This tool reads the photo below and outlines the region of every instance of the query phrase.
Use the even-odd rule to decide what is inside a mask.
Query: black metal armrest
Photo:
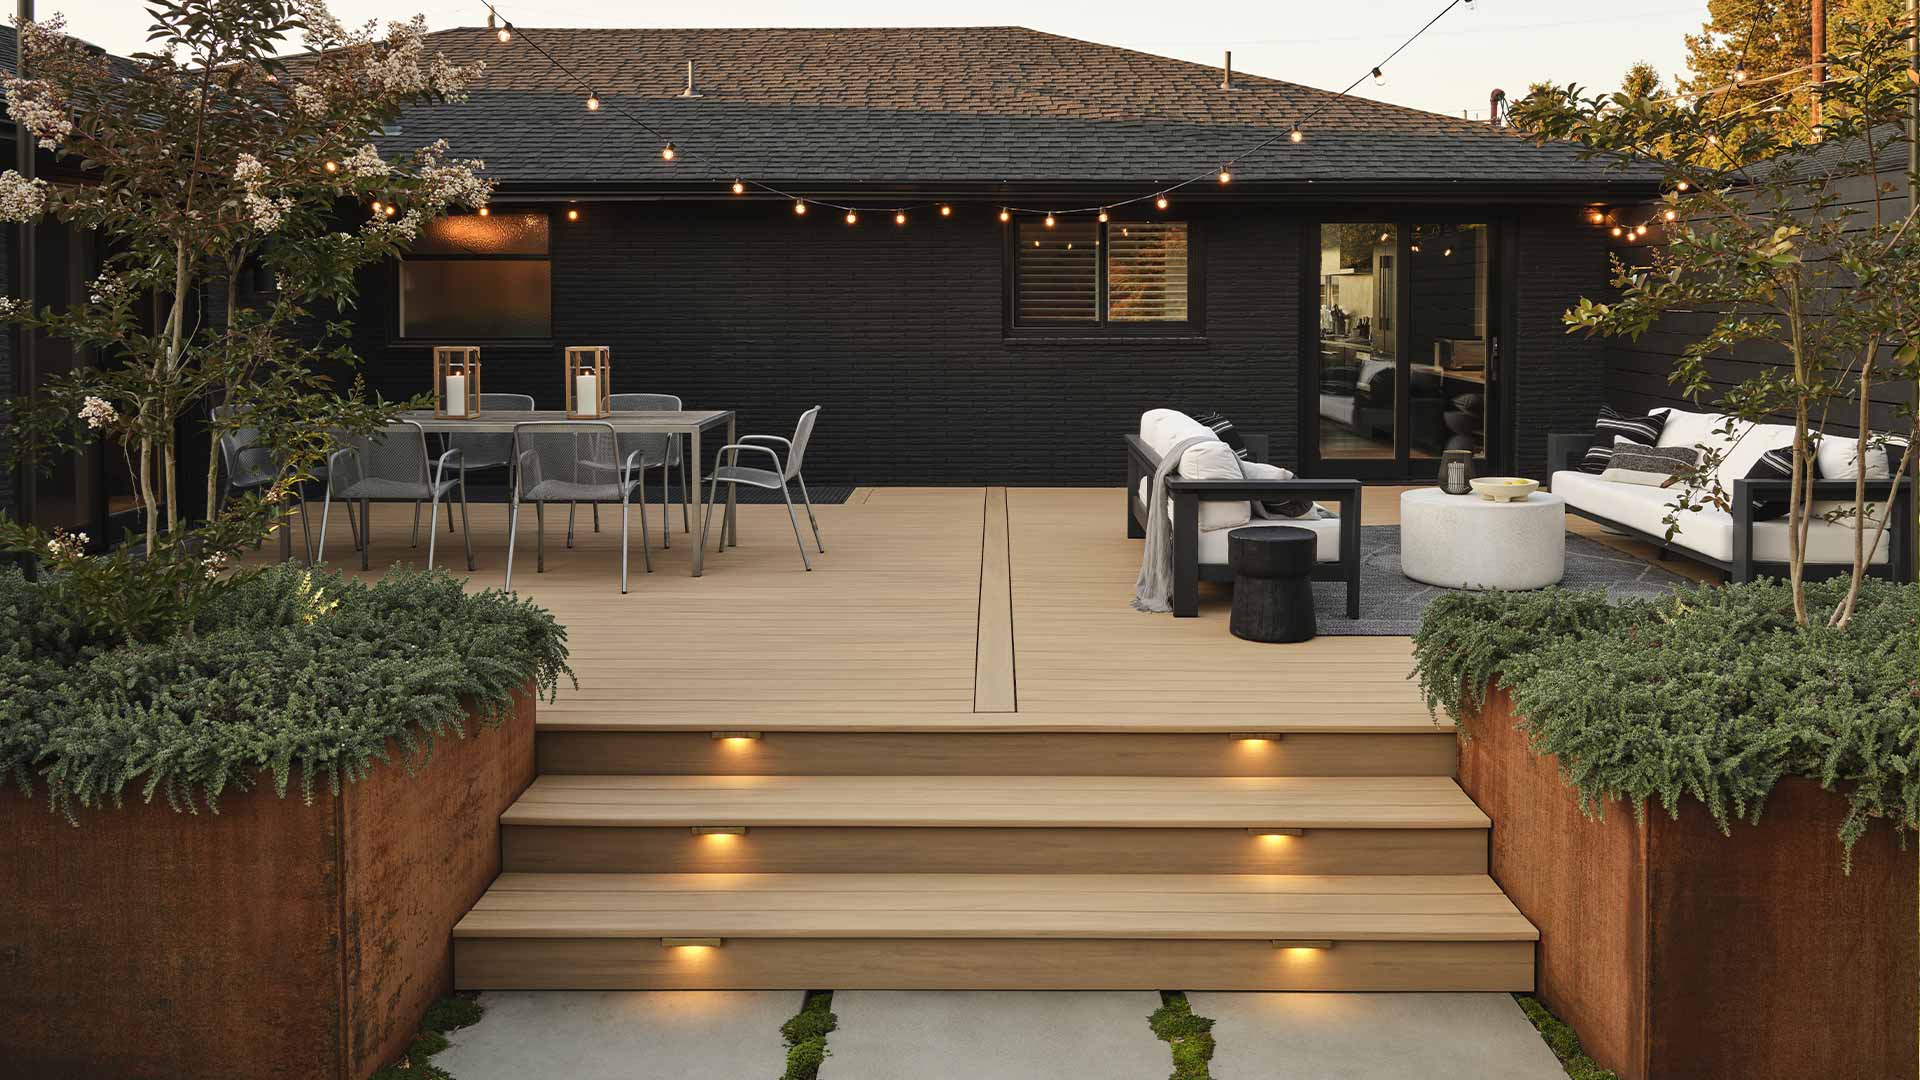
[[[1781,497],[1790,496],[1792,485],[1791,478],[1765,479],[1739,478],[1734,480],[1734,497],[1736,501],[1771,495]],[[1856,481],[1852,479],[1823,479],[1811,481],[1811,495],[1820,500],[1850,499],[1855,495]],[[1894,492],[1895,482],[1889,479],[1869,479],[1864,483],[1867,499],[1884,499]],[[1910,486],[1910,480],[1903,476],[1897,483],[1903,488]]]
[[[1262,499],[1278,495],[1324,499],[1359,498],[1363,485],[1357,480],[1325,479],[1254,480],[1208,479],[1188,479],[1171,475],[1167,481],[1169,492],[1174,494],[1191,493],[1203,501]]]

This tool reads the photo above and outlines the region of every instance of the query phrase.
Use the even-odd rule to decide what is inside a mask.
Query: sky
[[[732,0],[724,5],[665,0],[644,6],[569,0],[493,0],[517,26],[787,26],[1016,25],[1216,66],[1231,49],[1236,70],[1336,90],[1361,77],[1444,6],[1447,0],[1234,0],[1197,5],[1114,0],[1101,4],[1063,0],[978,0],[964,7],[907,8],[879,0],[817,0],[804,6],[767,0]],[[1516,98],[1542,79],[1613,90],[1630,64],[1645,59],[1669,77],[1683,69],[1684,33],[1697,30],[1706,17],[1706,0],[1476,0],[1456,6],[1385,69],[1385,86],[1365,78],[1355,94],[1432,111],[1484,119],[1490,90],[1498,87]],[[66,15],[70,32],[122,55],[142,47],[147,19],[138,0],[36,0],[40,18],[57,11]],[[332,0],[333,12],[347,23],[424,14],[432,30],[484,24],[487,12],[482,0]]]

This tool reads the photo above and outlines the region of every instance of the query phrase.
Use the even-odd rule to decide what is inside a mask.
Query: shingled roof
[[[1285,140],[1234,165],[1241,183],[1576,185],[1601,191],[1635,183],[1601,162],[1581,160],[1570,145],[1540,146],[1488,125],[1240,73],[1222,90],[1221,69],[1014,27],[863,29],[518,29],[514,43],[501,46],[487,27],[432,33],[430,46],[459,61],[484,60],[488,70],[467,103],[409,108],[393,148],[445,136],[459,155],[485,158],[493,176],[509,186],[566,184],[649,187],[710,180],[691,154],[665,163],[657,140],[618,114],[635,113],[687,150],[719,160],[727,171],[770,181],[848,184],[1124,184],[1169,182],[1203,171],[1317,112],[1298,146]],[[592,113],[581,107],[585,91],[528,45],[530,40],[559,58],[589,84],[608,107]],[[688,60],[696,63],[698,97],[683,97]]]

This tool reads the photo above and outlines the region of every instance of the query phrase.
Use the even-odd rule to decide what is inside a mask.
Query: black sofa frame
[[[1231,582],[1234,576],[1229,564],[1198,562],[1199,508],[1201,502],[1304,498],[1338,503],[1341,526],[1339,562],[1315,564],[1312,579],[1346,582],[1348,618],[1358,619],[1360,600],[1360,509],[1362,485],[1358,480],[1191,480],[1172,475],[1167,479],[1172,506],[1174,580],[1173,615],[1190,618],[1198,615],[1198,583],[1202,580]],[[1161,458],[1136,435],[1127,436],[1127,536],[1144,539],[1149,508],[1139,494],[1140,481],[1155,476]],[[1266,436],[1242,435],[1254,461],[1265,461],[1268,444]],[[1285,525],[1284,519],[1269,524]]]
[[[1566,511],[1658,547],[1663,555],[1669,551],[1724,572],[1733,583],[1750,581],[1763,574],[1785,578],[1789,570],[1785,563],[1755,561],[1752,553],[1753,507],[1756,498],[1788,498],[1792,480],[1735,479],[1731,493],[1734,534],[1731,560],[1718,560],[1678,543],[1569,505]],[[1887,563],[1869,567],[1869,574],[1902,583],[1914,580],[1913,488],[1910,480],[1903,477],[1899,482],[1886,532],[1890,549]],[[1548,435],[1548,454],[1551,471],[1574,471],[1593,441],[1592,433]],[[1814,480],[1812,496],[1822,500],[1853,500],[1856,482],[1852,479]],[[1884,502],[1894,491],[1894,480],[1868,480],[1865,486],[1868,500]],[[1809,578],[1848,572],[1848,564],[1809,564],[1806,568]]]

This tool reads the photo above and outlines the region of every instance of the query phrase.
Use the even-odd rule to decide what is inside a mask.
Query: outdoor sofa
[[[1313,579],[1346,582],[1348,618],[1359,618],[1361,482],[1352,480],[1198,478],[1181,476],[1177,469],[1167,478],[1173,541],[1173,615],[1190,618],[1198,614],[1198,583],[1202,580],[1231,582],[1234,576],[1228,561],[1228,534],[1240,524],[1298,526],[1317,534],[1317,561]],[[1145,538],[1149,489],[1165,453],[1188,438],[1201,437],[1219,441],[1214,430],[1181,412],[1160,408],[1142,414],[1139,433],[1127,436],[1127,536]],[[1250,520],[1249,500],[1323,500],[1338,505],[1338,518]],[[1265,463],[1269,441],[1264,435],[1241,434],[1251,460]],[[1194,458],[1190,449],[1182,463]]]
[[[1680,492],[1672,489],[1607,480],[1577,467],[1596,437],[1591,433],[1549,435],[1550,490],[1565,499],[1567,510],[1619,532],[1726,572],[1732,582],[1746,582],[1763,573],[1785,577],[1789,553],[1789,521],[1783,516],[1765,520],[1755,503],[1787,501],[1791,480],[1747,478],[1763,453],[1792,444],[1793,427],[1783,424],[1738,424],[1729,429],[1724,415],[1666,409],[1657,447],[1709,447],[1722,453],[1715,477],[1730,497],[1729,511],[1709,506],[1678,513],[1678,529],[1669,540],[1665,520]],[[1853,504],[1854,478],[1815,480],[1815,518],[1807,528],[1808,573],[1814,577],[1843,573],[1852,561],[1855,529],[1850,518],[1828,522],[1820,514]],[[1870,572],[1902,582],[1913,579],[1912,484],[1903,478],[1888,527],[1870,558]],[[1833,435],[1819,441],[1815,462],[1822,477],[1849,476],[1857,443],[1851,436]],[[1894,487],[1890,479],[1867,480],[1866,491],[1870,504],[1883,502]],[[1867,524],[1870,538],[1877,518]]]

